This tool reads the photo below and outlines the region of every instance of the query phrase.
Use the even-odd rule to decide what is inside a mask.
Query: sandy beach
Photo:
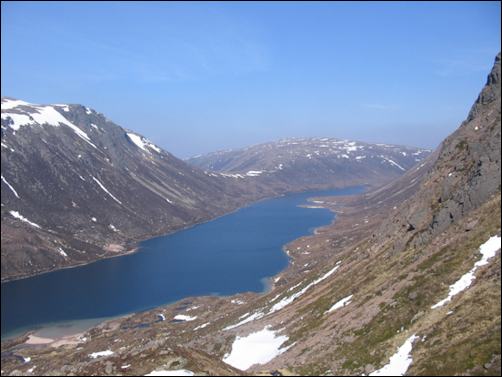
[[[31,334],[29,335],[28,340],[24,343],[34,345],[48,344],[55,348],[59,347],[63,345],[75,345],[84,341],[82,338],[83,334],[82,332],[73,334],[62,336],[58,338],[52,338],[42,337]]]
[[[54,339],[41,337],[31,334],[30,336],[29,334],[28,340],[24,343],[29,344],[35,345],[42,344],[49,344],[55,341]]]

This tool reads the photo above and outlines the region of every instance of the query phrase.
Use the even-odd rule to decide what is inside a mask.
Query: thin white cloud
[[[484,73],[490,70],[491,65],[493,64],[493,60],[485,61],[484,59],[487,54],[481,54],[477,51],[460,51],[446,58],[437,59],[433,61],[434,68],[433,73],[438,76],[443,77],[459,76],[482,72]]]

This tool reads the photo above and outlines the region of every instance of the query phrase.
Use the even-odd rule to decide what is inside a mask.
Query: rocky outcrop
[[[400,220],[390,220],[382,225],[381,231],[389,234],[396,231],[396,227],[402,227],[412,223],[415,229],[412,235],[411,244],[419,247],[441,232],[474,209],[478,208],[495,194],[500,192],[501,173],[500,168],[501,149],[500,70],[500,55],[498,55],[486,84],[473,106],[467,118],[455,132],[445,139],[428,163],[430,167],[421,180],[420,188],[414,196],[403,203],[397,210],[401,215]],[[405,176],[392,185],[398,185],[410,178]],[[402,241],[398,247],[405,247]],[[391,221],[396,226],[391,226]]]

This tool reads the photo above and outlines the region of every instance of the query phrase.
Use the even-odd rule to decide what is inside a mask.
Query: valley
[[[105,322],[87,331],[64,340],[48,340],[46,345],[34,345],[32,333],[2,342],[2,374],[109,374],[142,375],[153,373],[175,373],[220,375],[347,375],[362,374],[379,375],[387,373],[437,375],[500,375],[500,207],[500,53],[483,88],[466,119],[433,153],[393,181],[357,196],[312,197],[311,204],[333,210],[337,215],[335,223],[288,243],[284,248],[291,259],[288,268],[275,277],[270,291],[263,294],[245,293],[228,297],[209,296],[188,298],[175,303]],[[267,353],[250,353],[249,343],[260,344]],[[260,170],[251,166],[224,172],[234,174]],[[396,365],[394,355],[405,361]],[[228,177],[238,182],[240,177]]]
[[[81,105],[37,105],[9,98],[2,98],[2,281],[6,281],[125,254],[135,250],[139,241],[190,227],[228,213],[258,200],[279,196],[287,193],[362,185],[376,187],[403,174],[403,169],[422,161],[430,151],[414,148],[349,143],[349,155],[361,148],[371,150],[369,159],[342,158],[331,165],[325,162],[331,160],[327,155],[299,163],[293,154],[282,160],[285,169],[271,175],[251,174],[247,175],[210,171],[191,166],[160,148],[142,136],[117,125],[100,113]],[[267,149],[281,151],[284,146],[280,143]],[[265,169],[269,165],[258,164],[253,169]]]
[[[1,4],[0,189],[1,376],[502,376],[502,252],[501,1],[405,2],[314,2],[24,1],[2,0]]]

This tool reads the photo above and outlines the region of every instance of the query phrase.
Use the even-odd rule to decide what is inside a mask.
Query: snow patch
[[[240,370],[246,370],[256,364],[264,364],[270,361],[287,350],[280,346],[289,339],[284,335],[277,336],[275,331],[268,329],[271,327],[267,326],[262,330],[252,333],[244,337],[238,337],[234,340],[230,354],[226,355],[223,359],[224,362]]]
[[[52,105],[62,109],[65,112],[69,112],[70,110],[69,105],[65,104],[56,104]]]
[[[475,273],[478,267],[486,265],[491,258],[495,256],[497,251],[501,248],[501,237],[497,236],[494,236],[480,246],[479,250],[482,255],[482,257],[474,266],[469,272],[465,274],[458,280],[454,284],[450,285],[450,289],[447,297],[437,303],[430,308],[435,309],[442,306],[450,301],[456,295],[469,287],[475,279]]]
[[[30,125],[34,123],[31,117],[27,115],[23,114],[11,113],[2,113],[1,115],[1,119],[6,120],[9,118],[11,119],[11,124],[8,125],[15,131],[17,131],[23,126]]]
[[[95,352],[88,355],[89,357],[94,359],[100,357],[113,355],[114,353],[114,352],[110,350],[106,350],[106,351]]]
[[[264,171],[259,171],[251,170],[246,173],[246,176],[257,176],[261,175]]]
[[[389,360],[389,363],[384,366],[380,369],[370,374],[370,376],[403,376],[412,362],[412,359],[410,355],[411,351],[412,351],[413,343],[418,337],[414,334],[405,341],[405,342]]]
[[[122,205],[122,202],[119,200],[107,190],[101,182],[93,176],[92,175],[93,180],[100,186],[102,190],[106,192],[109,196],[117,202]]]
[[[24,222],[25,222],[34,227],[41,229],[41,228],[42,227],[35,223],[30,221],[25,217],[21,215],[18,211],[10,211],[9,213],[14,217]]]
[[[147,151],[145,144],[142,137],[133,133],[126,133],[128,137],[136,146],[145,151]]]
[[[68,256],[61,247],[58,247],[56,250],[57,252],[65,258],[69,257]]]
[[[239,174],[224,173],[220,173],[221,175],[225,177],[240,178],[246,178],[243,175]],[[209,174],[209,175],[216,176],[218,175],[213,174]]]
[[[51,106],[42,106],[40,107],[36,107],[37,113],[30,113],[31,117],[39,124],[41,125],[46,123],[53,126],[57,126],[61,123],[67,126],[73,130],[77,135],[85,141],[92,146],[97,149],[97,148],[91,141],[91,140],[87,134],[79,128],[70,122],[56,110]]]
[[[282,300],[277,303],[273,305],[268,314],[271,314],[282,309],[288,305],[296,299],[304,294],[307,290],[316,285],[330,276],[339,268],[339,261],[336,266],[319,278],[315,280],[309,284],[301,290],[297,292],[292,295],[282,299]],[[294,288],[297,286],[293,287]]]
[[[18,106],[31,106],[32,104],[21,100],[3,99],[1,103],[1,110],[8,110],[14,108]]]
[[[155,145],[151,143],[150,142],[147,146],[152,149],[156,151],[157,153],[161,153],[160,147],[159,149],[156,145]]]
[[[63,124],[72,129],[74,133],[93,147],[97,149],[87,134],[75,125],[66,119],[54,106],[46,105],[34,105],[23,103],[30,106],[30,108],[35,112],[26,112],[23,114],[5,112],[1,114],[2,119],[10,118],[13,123],[9,126],[16,131],[22,126],[35,125],[35,124],[42,125],[47,124],[51,126],[58,127]],[[5,110],[4,103],[2,103],[2,110]]]
[[[236,324],[225,327],[223,330],[224,331],[230,330],[238,327],[244,324],[261,318],[265,315],[262,311],[258,312],[253,314],[247,318],[241,321]],[[248,313],[247,314],[240,317],[239,319],[246,316]]]
[[[183,369],[178,369],[180,370],[161,370],[153,371],[145,375],[146,376],[194,376],[194,374],[192,371]]]
[[[400,165],[394,161],[382,155],[379,156],[384,160],[388,162],[392,165],[396,166],[398,168],[403,171],[406,171],[406,169],[405,169]]]
[[[15,151],[14,149],[9,147],[9,146],[2,142],[1,143],[1,147],[8,149],[12,152],[16,152]]]
[[[205,328],[207,326],[211,323],[210,322],[206,322],[208,323],[205,323],[201,325],[194,328],[194,331]]]
[[[192,321],[198,318],[196,317],[198,316],[194,316],[192,317],[187,315],[183,315],[179,314],[174,317],[174,320],[183,321]]]
[[[13,185],[10,185],[4,177],[5,176],[1,175],[1,179],[10,189],[18,199],[20,198],[17,192],[12,186]]]
[[[131,141],[138,147],[143,150],[149,153],[151,152],[146,148],[150,148],[154,150],[158,153],[162,153],[161,152],[160,148],[159,148],[150,142],[146,139],[136,134],[132,133],[126,133],[126,134]]]
[[[327,312],[329,313],[334,311],[347,305],[351,303],[351,298],[352,300],[353,295],[350,295],[340,300],[331,307]]]

